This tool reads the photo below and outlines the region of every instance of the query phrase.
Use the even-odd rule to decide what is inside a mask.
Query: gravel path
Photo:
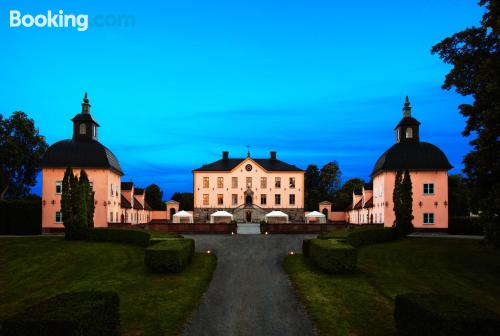
[[[304,336],[317,334],[313,325],[295,294],[283,267],[283,260],[289,251],[300,251],[303,238],[315,236],[313,235],[202,235],[189,235],[196,240],[196,251],[212,250],[218,256],[218,263],[213,279],[199,306],[183,331],[183,335],[290,335]]]

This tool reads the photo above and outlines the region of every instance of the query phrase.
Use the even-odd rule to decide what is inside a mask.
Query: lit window
[[[275,188],[281,188],[281,177],[275,177]]]
[[[261,205],[266,205],[267,203],[267,196],[266,194],[262,194],[261,197]]]
[[[280,194],[276,194],[275,197],[275,205],[280,205],[281,203],[281,196]]]
[[[233,205],[237,205],[238,203],[238,195],[236,194],[232,194],[232,203]]]
[[[295,196],[294,194],[290,194],[289,197],[289,201],[290,205],[295,205]]]
[[[238,177],[232,177],[232,187],[233,189],[238,188]]]
[[[260,184],[261,189],[266,189],[267,187],[267,177],[261,177]]]
[[[290,177],[289,180],[289,188],[294,189],[295,187],[295,177]]]
[[[62,192],[62,181],[56,181],[56,194],[61,194]]]
[[[396,134],[397,140],[398,143],[400,140],[400,131],[398,127]]]
[[[424,183],[423,187],[423,191],[424,195],[433,195],[434,193],[434,184],[432,183]]]
[[[246,184],[247,188],[251,188],[252,186],[252,177],[247,177],[246,180]]]
[[[86,134],[86,125],[82,123],[81,125],[80,123],[79,129],[79,133],[82,134]]]
[[[406,137],[407,139],[411,139],[413,136],[413,132],[412,128],[407,128],[406,131]]]
[[[207,194],[203,194],[203,205],[209,205],[209,195]]]
[[[62,213],[61,211],[57,211],[55,214],[55,222],[57,223],[61,223],[63,222],[63,218]]]
[[[218,177],[217,180],[217,188],[223,188],[224,186],[224,178],[222,177]]]
[[[209,188],[209,177],[203,177],[203,188]]]
[[[217,197],[217,201],[218,205],[222,205],[224,204],[223,199],[223,194],[218,194]]]
[[[434,224],[434,213],[424,213],[423,216],[423,224]]]
[[[93,137],[96,138],[97,136],[97,128],[94,124],[92,128],[93,130]]]

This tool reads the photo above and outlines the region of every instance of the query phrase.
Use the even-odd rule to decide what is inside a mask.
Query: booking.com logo
[[[115,15],[111,14],[105,15],[99,14],[89,19],[88,14],[67,14],[62,10],[55,12],[48,10],[47,13],[34,15],[30,14],[24,14],[17,10],[10,10],[10,28],[18,28],[23,27],[30,28],[34,27],[39,28],[74,28],[80,32],[87,31],[91,27],[130,27],[135,26],[135,18],[131,15]]]

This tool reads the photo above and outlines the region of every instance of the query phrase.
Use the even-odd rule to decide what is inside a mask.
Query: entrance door
[[[252,211],[246,211],[246,222],[251,222],[252,218]]]

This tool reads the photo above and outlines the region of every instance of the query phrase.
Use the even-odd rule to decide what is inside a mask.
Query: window
[[[113,196],[113,185],[111,182],[110,189],[110,195]]]
[[[92,128],[93,132],[93,137],[96,138],[97,136],[97,128],[94,124]]]
[[[120,195],[119,194],[119,187],[117,184],[116,189],[116,196]]]
[[[260,200],[261,205],[266,205],[267,203],[267,196],[266,194],[262,194],[261,197],[261,202]]]
[[[223,188],[224,186],[224,178],[222,177],[218,177],[217,180],[217,188]]]
[[[110,212],[110,222],[113,222],[113,212]]]
[[[398,139],[396,139],[398,143],[400,140],[400,131],[398,127],[396,134],[396,137]]]
[[[232,203],[233,205],[237,205],[238,203],[238,195],[236,194],[232,194]]]
[[[275,205],[280,205],[281,203],[281,195],[279,194],[275,194]]]
[[[289,188],[294,189],[295,187],[295,177],[290,177],[289,180]]]
[[[260,181],[260,185],[261,189],[266,189],[267,187],[267,177],[261,177]]]
[[[62,223],[63,221],[62,213],[61,211],[57,211],[55,214],[55,222],[58,223]]]
[[[413,138],[413,132],[412,128],[407,128],[406,131],[406,138],[409,139]]]
[[[238,188],[238,177],[232,177],[232,188],[234,189]]]
[[[125,212],[125,222],[129,223],[128,222],[128,214],[129,213]]]
[[[275,188],[281,188],[281,177],[275,177]]]
[[[55,187],[56,191],[56,194],[61,194],[62,192],[62,181],[56,181],[55,185],[56,189]]]
[[[81,125],[80,123],[79,129],[79,133],[82,134],[86,134],[86,125],[82,123]]]
[[[224,204],[223,199],[223,194],[218,194],[217,197],[217,203],[218,205],[222,205]]]
[[[433,195],[434,193],[434,184],[432,183],[424,183],[423,187],[423,191],[424,195]]]
[[[203,177],[203,188],[209,188],[209,177]]]
[[[115,214],[116,218],[115,216],[117,223],[119,220],[119,214],[117,211]]]
[[[434,224],[434,213],[424,213],[423,216],[423,224]]]
[[[203,205],[209,205],[209,195],[207,194],[203,194]]]
[[[246,177],[246,184],[247,188],[251,188],[252,186],[252,177]]]
[[[295,196],[294,194],[290,194],[289,197],[289,204],[291,205],[295,205]]]

